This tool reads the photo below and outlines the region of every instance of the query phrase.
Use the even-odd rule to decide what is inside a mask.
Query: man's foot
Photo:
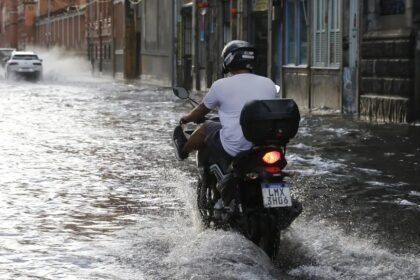
[[[185,136],[181,125],[179,125],[174,129],[173,136],[173,141],[175,148],[175,153],[178,160],[183,160],[187,158],[188,157],[188,153],[183,152],[183,148],[187,140]]]

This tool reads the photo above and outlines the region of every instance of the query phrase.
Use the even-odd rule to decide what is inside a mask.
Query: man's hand
[[[182,116],[179,122],[179,124],[183,125],[181,124],[187,124],[188,122],[185,117],[184,115],[183,118]]]

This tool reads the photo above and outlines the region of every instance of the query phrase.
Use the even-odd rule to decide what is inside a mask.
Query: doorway
[[[257,75],[267,76],[267,72],[268,46],[268,15],[267,11],[258,11],[250,13],[250,22],[249,31],[250,29],[249,39],[250,43],[254,45],[257,54],[256,63],[254,71]]]
[[[349,15],[347,23],[348,25],[348,42],[349,46],[348,57],[348,65],[344,65],[343,72],[343,113],[349,114],[353,114],[357,113],[358,109],[358,72],[359,40],[359,6],[358,1],[348,1],[348,5]]]
[[[192,25],[192,4],[185,4],[181,10],[181,17],[182,15],[180,26],[178,30],[178,45],[179,47],[177,51],[177,70],[178,76],[177,81],[183,86],[189,89],[192,89],[192,83],[193,79],[192,74],[192,38],[193,34]]]

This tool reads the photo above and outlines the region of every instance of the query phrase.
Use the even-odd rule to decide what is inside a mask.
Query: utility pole
[[[272,78],[273,78],[272,68],[273,68],[272,62],[273,52],[273,41],[272,43],[273,35],[272,28],[274,18],[273,17],[273,11],[275,11],[273,5],[273,1],[271,0],[268,3],[267,14],[268,12],[267,21],[267,25],[268,29],[267,34],[268,32],[267,41],[267,77]]]
[[[197,8],[196,10],[197,4],[197,0],[193,0],[192,3],[193,3],[192,8],[192,41],[191,39],[192,47],[191,53],[192,59],[191,73],[192,79],[192,89],[195,90],[197,89],[197,68],[198,70],[197,63],[197,23],[196,16]]]
[[[174,1],[172,7],[172,38],[171,51],[172,57],[171,61],[172,65],[172,86],[175,86],[177,82],[177,65],[176,61],[177,59],[176,50],[179,46],[177,44],[177,33],[178,31],[177,26],[178,28],[177,22],[178,8],[177,1]]]
[[[237,36],[235,36],[239,39],[244,40],[243,31],[243,25],[244,9],[244,5],[243,0],[238,0],[237,5]]]
[[[102,33],[102,27],[103,19],[98,19],[98,25],[99,25],[98,29],[98,33],[99,51],[99,72],[102,73],[103,69],[103,54],[104,56],[103,50]]]

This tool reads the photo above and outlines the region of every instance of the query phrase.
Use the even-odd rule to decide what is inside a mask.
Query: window
[[[285,43],[285,58],[286,64],[291,65],[305,65],[308,63],[307,40],[307,36],[306,11],[307,13],[306,1],[298,0],[286,0],[286,30],[285,34],[286,38]]]
[[[404,14],[405,12],[405,1],[403,0],[381,0],[379,4],[380,10],[380,15],[395,15]]]
[[[314,28],[313,35],[313,65],[316,67],[331,67],[335,68],[340,67],[342,58],[341,29],[341,0],[313,0],[313,24]]]

